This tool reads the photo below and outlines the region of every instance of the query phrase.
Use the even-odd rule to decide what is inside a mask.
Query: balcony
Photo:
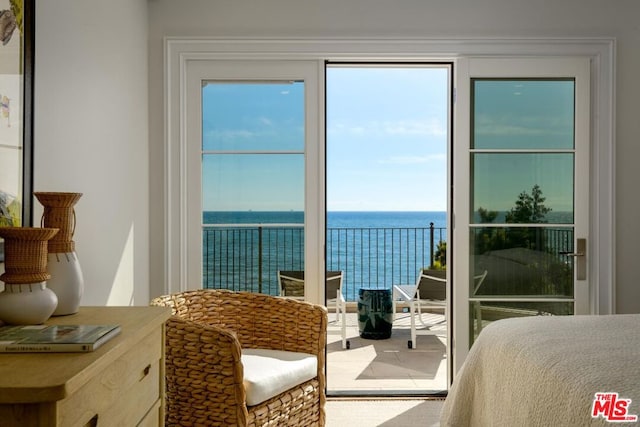
[[[407,313],[399,313],[395,319],[391,338],[384,340],[368,340],[360,338],[355,310],[358,287],[391,288],[394,283],[414,283],[420,268],[433,264],[435,244],[445,240],[447,229],[434,227],[432,222],[428,228],[327,228],[326,233],[327,246],[326,263],[328,270],[341,270],[345,273],[343,286],[350,311],[347,315],[347,336],[351,345],[350,350],[342,350],[340,328],[332,312],[329,316],[327,354],[327,388],[330,395],[397,395],[441,392],[446,389],[446,329],[442,313],[424,313],[427,322],[440,321],[441,329],[438,335],[419,337],[420,348],[408,350],[410,320]],[[275,295],[279,293],[277,277],[278,270],[304,270],[304,236],[301,224],[246,224],[207,226],[203,227],[203,281],[205,287],[258,292]]]
[[[473,270],[477,273],[487,270],[491,273],[474,296],[481,298],[519,295],[523,297],[538,296],[571,299],[573,294],[573,259],[567,255],[573,252],[573,229],[566,226],[520,227],[516,225],[512,227],[495,227],[485,226],[472,228],[470,238],[473,243]],[[359,288],[391,289],[394,284],[415,282],[420,269],[434,264],[437,244],[447,241],[446,228],[436,227],[432,223],[427,227],[406,227],[358,228],[336,227],[326,229],[326,268],[330,271],[340,270],[344,272],[343,294],[348,301],[357,302]],[[304,232],[302,224],[221,224],[203,226],[203,287],[208,288],[258,292],[274,295],[279,294],[277,274],[279,270],[304,270]],[[548,309],[555,314],[568,314],[569,304]]]
[[[447,330],[442,311],[423,313],[426,323],[438,323],[437,334],[418,337],[418,349],[408,349],[409,331],[409,317],[407,313],[397,312],[391,338],[386,340],[367,340],[359,337],[355,306],[359,288],[391,289],[394,284],[415,282],[420,269],[433,264],[438,243],[446,241],[446,229],[431,225],[426,227],[392,228],[327,228],[326,233],[326,269],[344,271],[344,293],[350,307],[347,317],[347,336],[352,346],[347,352],[341,348],[339,327],[332,312],[329,316],[327,358],[327,384],[329,393],[339,395],[399,395],[441,392],[446,389],[446,360]],[[502,228],[504,236],[517,235],[520,241],[528,241],[528,247],[502,245],[498,247],[487,246],[496,228],[483,227],[472,230],[472,239],[476,241],[475,270],[491,270],[483,288],[475,294],[482,316],[481,323],[515,315],[566,314],[571,313],[570,292],[572,259],[565,254],[572,251],[573,231],[565,227],[523,228]],[[236,224],[230,225],[208,225],[203,227],[203,287],[267,293],[275,296],[279,293],[277,275],[278,270],[304,270],[304,235],[302,224]],[[561,300],[547,304],[522,302],[496,302],[495,298],[505,294],[556,296]]]
[[[304,270],[304,235],[302,224],[243,224],[239,225],[203,225],[203,286],[207,288],[259,292],[274,295],[279,293],[277,275],[277,270]],[[434,227],[432,222],[428,228],[327,228],[326,233],[327,250],[326,257],[327,270],[340,270],[344,272],[344,293],[347,301],[356,302],[358,288],[367,287],[390,290],[395,283],[414,283],[420,269],[433,264],[436,244],[446,241],[446,228]]]
[[[436,395],[444,393],[447,388],[447,330],[443,313],[422,313],[425,323],[436,324],[429,329],[436,332],[432,335],[418,335],[419,348],[409,349],[406,342],[410,339],[410,319],[408,313],[397,313],[390,339],[374,340],[359,338],[357,313],[346,313],[347,337],[351,345],[349,350],[342,349],[340,327],[335,318],[335,313],[329,313],[327,342],[327,390],[330,396],[373,396],[377,395],[394,396],[419,395],[423,394]]]

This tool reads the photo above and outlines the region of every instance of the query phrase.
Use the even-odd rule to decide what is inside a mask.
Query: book
[[[43,352],[90,352],[95,350],[112,338],[120,333],[121,329],[119,325],[112,324],[108,325],[38,325],[6,326],[0,327],[0,353]]]

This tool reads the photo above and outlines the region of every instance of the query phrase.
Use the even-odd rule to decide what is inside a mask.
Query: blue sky
[[[337,67],[327,69],[327,206],[329,211],[446,211],[446,163],[448,123],[448,69],[419,67],[401,68],[343,68]]]
[[[326,101],[327,207],[328,211],[446,211],[448,115],[448,69],[443,67],[339,66],[327,67]],[[203,155],[203,209],[271,211],[304,210],[304,82],[241,83],[217,82],[203,86],[203,149],[217,152]],[[573,149],[573,81],[512,81],[486,80],[476,82],[473,146],[483,149]],[[573,154],[519,154],[487,153],[473,156],[473,193],[472,209],[507,210],[513,207],[518,195],[539,184],[547,205],[557,212],[572,210],[573,174]],[[257,150],[263,154],[246,154]]]
[[[208,211],[303,211],[304,205],[304,83],[214,83],[203,87],[203,149],[235,154],[205,154],[203,158],[203,210]],[[284,154],[246,154],[253,151],[266,152],[287,152]]]
[[[446,210],[447,69],[441,68],[341,68],[327,69],[327,208],[331,211]],[[203,210],[302,210],[304,198],[303,177],[303,155],[290,152],[304,149],[304,83],[286,84],[215,84],[206,85],[203,90],[203,150],[284,150],[290,153],[265,156],[243,154],[205,155],[203,161]]]
[[[474,105],[474,133],[473,148],[494,150],[505,149],[522,149],[523,153],[475,153],[473,168],[474,197],[472,209],[476,212],[479,207],[496,211],[508,211],[513,207],[518,195],[525,190],[528,194],[536,183],[542,189],[545,200],[544,204],[555,212],[573,211],[573,190],[574,160],[571,151],[574,146],[574,84],[572,80],[544,80],[479,80],[475,82]],[[564,153],[525,153],[529,149],[540,150],[555,149],[568,150]]]

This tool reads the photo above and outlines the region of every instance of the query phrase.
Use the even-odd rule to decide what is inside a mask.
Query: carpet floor
[[[326,403],[326,427],[365,427],[382,426],[387,427],[417,425],[428,427],[439,426],[440,413],[444,400],[408,399],[404,400],[396,399],[329,399]]]

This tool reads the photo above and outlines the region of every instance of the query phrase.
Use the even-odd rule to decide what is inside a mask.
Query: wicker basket
[[[171,307],[173,315],[166,324],[166,381],[167,391],[166,426],[323,426],[325,422],[325,355],[327,316],[327,308],[305,302],[253,293],[218,290],[196,290],[155,298],[150,304]],[[247,407],[241,360],[242,348],[257,348],[304,352],[316,355],[318,360],[318,372],[316,377],[258,405]]]
[[[47,243],[59,230],[54,228],[10,227],[0,227],[0,237],[5,240],[5,272],[0,276],[0,280],[8,284],[22,284],[37,283],[45,281],[51,277],[47,270]]]
[[[75,231],[75,214],[74,207],[82,195],[82,193],[59,192],[34,192],[34,195],[44,207],[44,211],[41,223],[43,227],[59,228],[59,233],[50,240],[48,247],[49,253],[67,253],[75,251],[75,243],[72,239]]]

